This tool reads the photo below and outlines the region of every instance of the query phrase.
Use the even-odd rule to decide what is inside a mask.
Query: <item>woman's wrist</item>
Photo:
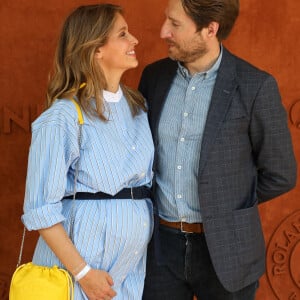
[[[80,271],[75,275],[74,276],[75,281],[78,281],[82,279],[91,269],[91,267],[87,264],[86,264],[81,271]]]
[[[76,268],[74,268],[70,270],[69,270],[73,276],[77,275],[85,266],[87,264],[84,260],[83,262],[76,266]]]

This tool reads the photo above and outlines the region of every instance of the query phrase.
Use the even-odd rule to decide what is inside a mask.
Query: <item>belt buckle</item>
[[[191,234],[195,232],[193,232],[185,231],[183,228],[183,223],[184,222],[180,221],[180,229],[182,233],[184,233]]]
[[[133,190],[132,186],[130,189],[131,195],[131,199],[134,200]]]

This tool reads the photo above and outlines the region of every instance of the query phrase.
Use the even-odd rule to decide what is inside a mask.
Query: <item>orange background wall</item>
[[[1,159],[0,164],[0,300],[6,300],[10,278],[17,261],[22,231],[21,217],[26,173],[28,149],[30,142],[30,124],[36,117],[43,107],[48,72],[51,66],[56,42],[62,22],[71,9],[79,5],[93,3],[82,0],[50,0],[46,1],[34,0],[0,0],[0,7],[0,140]],[[298,163],[300,159],[300,57],[299,53],[300,45],[300,0],[241,0],[241,13],[231,36],[225,43],[231,51],[272,74],[277,78],[285,107],[289,115],[289,122]],[[300,189],[299,180],[296,189],[278,199],[259,206],[267,245],[267,274],[262,278],[257,300],[289,299],[300,299]],[[148,63],[166,55],[166,46],[159,38],[159,29],[164,17],[165,0],[112,0],[111,2],[121,4],[125,9],[128,23],[132,33],[136,35],[140,42],[137,52],[140,63],[139,67],[126,73],[124,79],[127,84],[136,87],[143,67]],[[36,238],[36,233],[29,233],[26,238],[24,261],[30,261]]]

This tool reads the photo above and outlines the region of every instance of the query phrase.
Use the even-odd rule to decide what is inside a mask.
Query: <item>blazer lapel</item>
[[[235,68],[235,62],[232,55],[223,47],[223,55],[216,80],[215,86],[213,92],[211,102],[203,135],[199,167],[199,175],[201,175],[209,154],[214,143],[219,130],[221,127],[227,111],[229,108],[232,98],[232,96],[237,87]]]

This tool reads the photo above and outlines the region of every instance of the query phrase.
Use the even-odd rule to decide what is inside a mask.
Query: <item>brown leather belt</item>
[[[201,234],[199,233],[204,233],[203,223],[195,223],[177,222],[171,222],[164,220],[160,218],[159,221],[162,225],[172,228],[177,229],[184,233],[196,233]]]

